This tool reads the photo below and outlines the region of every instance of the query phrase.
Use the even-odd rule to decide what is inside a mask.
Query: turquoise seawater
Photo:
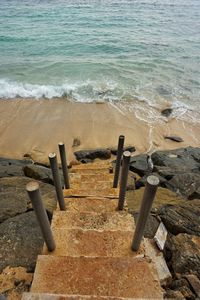
[[[74,101],[92,101],[100,99],[113,102],[129,100],[144,101],[153,106],[161,106],[167,103],[175,107],[183,107],[197,110],[200,106],[200,0],[194,0],[98,0],[89,1],[65,0],[0,0],[0,98],[29,97],[39,98],[43,96],[47,98],[66,96]]]

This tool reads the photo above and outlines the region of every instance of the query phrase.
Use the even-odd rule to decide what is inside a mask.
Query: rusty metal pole
[[[64,143],[60,142],[58,145],[59,147],[59,149],[61,161],[63,173],[64,181],[65,188],[68,189],[70,188],[69,178],[68,171],[67,163],[66,154],[65,147]]]
[[[129,166],[131,154],[129,151],[125,151],[123,154],[123,158],[122,169],[120,183],[120,190],[119,195],[118,208],[119,210],[123,210],[125,198],[126,193],[126,189],[128,176]]]
[[[119,179],[120,168],[121,164],[121,160],[123,152],[124,143],[125,137],[122,135],[119,136],[118,145],[117,156],[115,170],[113,185],[113,188],[117,188]]]
[[[147,180],[144,192],[143,199],[141,204],[140,211],[137,221],[135,232],[132,244],[132,249],[133,251],[137,251],[139,249],[140,245],[144,232],[146,223],[151,209],[156,192],[159,184],[159,180],[157,176],[152,175],[147,177]]]
[[[56,247],[55,243],[50,226],[50,225],[47,214],[42,201],[38,182],[34,181],[27,183],[26,188],[27,192],[32,203],[32,205],[35,211],[36,215],[38,221],[46,244],[49,251],[53,251]]]
[[[52,172],[54,183],[56,191],[57,199],[59,203],[60,210],[66,210],[65,205],[63,194],[63,192],[60,178],[59,173],[58,165],[56,155],[55,153],[50,153],[49,155],[49,159]]]

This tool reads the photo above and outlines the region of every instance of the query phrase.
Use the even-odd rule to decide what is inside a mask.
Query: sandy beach
[[[132,145],[136,147],[136,153],[140,153],[151,152],[160,149],[171,149],[189,146],[200,146],[200,125],[171,118],[161,117],[160,111],[155,110],[155,120],[149,123],[144,118],[138,117],[137,111],[127,109],[129,106],[126,102],[123,106],[119,103],[114,104],[110,103],[78,103],[67,101],[65,98],[48,100],[44,99],[37,100],[33,99],[14,99],[0,100],[0,113],[1,117],[0,122],[0,156],[20,159],[26,154],[30,154],[33,159],[42,163],[48,163],[48,154],[51,152],[57,152],[57,144],[62,141],[66,144],[68,162],[74,158],[73,152],[77,150],[89,148],[102,148],[116,146],[119,134],[123,134],[126,138],[126,145]],[[176,135],[181,137],[184,141],[180,143],[164,139],[164,135]],[[80,146],[72,147],[75,138],[80,139]]]

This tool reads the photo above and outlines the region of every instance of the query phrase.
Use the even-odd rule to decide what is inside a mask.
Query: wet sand
[[[74,158],[73,152],[77,150],[89,148],[102,148],[116,146],[119,134],[123,134],[126,138],[126,145],[134,145],[139,153],[149,152],[160,149],[171,149],[189,146],[200,146],[200,125],[171,118],[161,117],[152,121],[151,123],[146,122],[144,118],[138,117],[137,110],[132,109],[128,110],[128,104],[123,105],[119,103],[114,104],[110,103],[80,103],[70,102],[65,99],[42,100],[28,99],[0,99],[0,156],[21,159],[26,154],[30,154],[33,159],[42,163],[48,163],[48,154],[51,152],[58,152],[57,148],[57,144],[62,141],[66,144],[68,162]],[[179,135],[185,142],[178,143],[164,139],[164,135]],[[72,147],[74,138],[80,139],[80,146]],[[155,116],[160,116],[160,112],[155,110]]]

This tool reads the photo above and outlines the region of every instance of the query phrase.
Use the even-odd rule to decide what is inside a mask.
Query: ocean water
[[[182,111],[197,111],[200,107],[200,0],[98,0],[89,1],[65,0],[0,0],[0,98],[30,97],[41,98],[66,97],[73,101],[90,101],[103,100],[112,102],[119,101],[139,103],[146,103],[152,107],[160,107],[171,106]]]

